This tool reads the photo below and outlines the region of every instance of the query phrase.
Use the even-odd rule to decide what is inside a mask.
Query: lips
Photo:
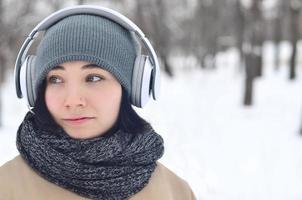
[[[91,120],[95,118],[93,117],[73,117],[69,118],[64,118],[63,121],[69,124],[74,125],[80,125],[90,121]]]

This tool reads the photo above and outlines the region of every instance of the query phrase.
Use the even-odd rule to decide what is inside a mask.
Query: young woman
[[[36,56],[32,58],[29,65],[31,78],[26,77],[26,84],[32,85],[33,101],[32,110],[28,112],[19,128],[17,135],[17,147],[20,155],[3,165],[0,169],[0,200],[33,200],[64,199],[68,200],[85,199],[120,200],[124,199],[137,200],[190,200],[195,198],[188,184],[156,160],[164,154],[163,139],[152,129],[151,125],[139,116],[132,108],[134,87],[138,77],[133,75],[140,49],[138,43],[131,32],[111,18],[97,14],[90,14],[83,11],[84,7],[75,8],[80,12],[68,14],[47,27],[46,32],[38,46]],[[27,92],[26,96],[30,96],[31,92]]]

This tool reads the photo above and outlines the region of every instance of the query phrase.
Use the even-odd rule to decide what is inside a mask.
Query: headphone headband
[[[154,99],[157,99],[159,94],[159,71],[160,73],[159,63],[155,52],[149,40],[145,36],[141,29],[136,25],[132,21],[126,17],[115,11],[107,8],[97,6],[85,5],[78,6],[74,6],[62,9],[50,15],[40,22],[31,32],[27,37],[22,46],[19,52],[16,60],[15,69],[15,83],[17,96],[22,99],[22,94],[21,89],[19,77],[21,66],[25,59],[28,51],[34,39],[40,31],[45,31],[54,24],[64,18],[72,15],[83,14],[88,14],[100,16],[105,17],[119,24],[123,27],[131,32],[134,32],[141,40],[149,52],[151,56],[152,65],[154,66],[154,70],[152,78],[152,94]]]
[[[130,31],[135,31],[141,38],[145,37],[144,33],[142,32],[140,28],[129,19],[123,15],[115,11],[108,8],[101,7],[88,5],[82,5],[80,6],[74,6],[65,8],[53,13],[40,22],[33,30],[34,31],[45,31],[55,23],[66,17],[73,15],[82,14],[88,14],[102,16],[107,18],[119,24]]]

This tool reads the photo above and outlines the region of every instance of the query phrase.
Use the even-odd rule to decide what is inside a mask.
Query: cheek
[[[119,95],[120,94],[115,94],[117,95],[112,96],[108,103],[110,104],[112,112],[112,116],[113,115],[117,116],[119,113],[121,103],[121,94]]]
[[[113,90],[107,90],[97,94],[97,96],[94,95],[97,93],[93,93],[95,98],[90,99],[95,103],[93,103],[97,108],[98,106],[98,110],[107,114],[108,116],[108,114],[113,117],[117,117],[118,113],[119,113],[122,95],[121,88],[118,87]]]
[[[48,109],[51,114],[56,113],[57,109],[58,111],[59,103],[60,99],[56,92],[52,92],[52,90],[48,89],[46,89],[45,94],[45,102]]]
[[[110,94],[112,95],[107,95],[111,97],[108,100],[111,105],[113,110],[118,111],[119,111],[122,97],[122,90],[120,85],[116,86],[116,88],[112,91],[115,91]]]

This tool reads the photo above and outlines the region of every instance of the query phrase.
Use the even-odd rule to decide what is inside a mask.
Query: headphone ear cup
[[[35,85],[34,71],[35,65],[36,56],[32,55],[30,56],[29,56],[27,68],[27,76],[26,80],[27,86],[27,94],[29,105],[32,107],[34,107],[35,102],[36,98]]]
[[[27,56],[24,62],[21,67],[19,79],[20,81],[20,85],[22,96],[26,100],[27,104],[29,107],[33,107],[34,105],[35,100],[34,83],[33,74],[34,68],[35,56],[28,55],[30,56]]]
[[[142,55],[136,57],[135,64],[132,77],[132,84],[131,101],[134,106],[142,108],[149,101],[150,97],[150,90],[151,82],[152,70],[153,68],[150,61],[148,56]]]
[[[132,80],[131,97],[131,102],[134,106],[139,107],[140,107],[140,103],[138,97],[136,96],[140,96],[139,91],[140,91],[139,87],[140,87],[141,78],[143,69],[142,70],[141,62],[142,56],[137,56],[135,60],[135,62],[132,75]]]

